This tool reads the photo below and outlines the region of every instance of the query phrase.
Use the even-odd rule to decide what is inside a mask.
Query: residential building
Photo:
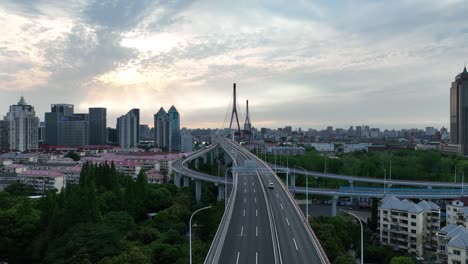
[[[285,155],[289,156],[302,155],[305,153],[305,148],[303,147],[268,147],[266,152],[275,155]]]
[[[10,148],[10,121],[2,120],[0,120],[0,150],[9,150]]]
[[[448,224],[459,225],[464,225],[462,226],[468,227],[468,197],[462,197],[460,198],[452,201],[446,204],[446,222],[448,226]]]
[[[171,107],[168,112],[168,125],[169,131],[168,129],[169,137],[169,152],[180,152],[181,148],[180,125],[180,116],[175,106],[171,106]]]
[[[38,134],[39,118],[35,114],[34,107],[27,104],[23,97],[21,97],[17,105],[12,105],[4,120],[9,121],[9,146],[11,150],[23,151],[30,150],[34,150],[38,149]]]
[[[137,135],[138,121],[137,116],[135,111],[131,110],[127,114],[122,116],[117,119],[117,125],[119,144],[120,147],[126,149],[133,148],[137,147],[138,143]]]
[[[453,264],[464,264],[468,262],[468,229],[465,227],[460,225],[448,224],[437,233],[436,237],[438,242],[437,255],[437,259],[436,263],[440,264],[444,264],[448,263]]]
[[[95,108],[89,108],[89,144],[94,145],[103,145],[107,144],[107,108]]]
[[[38,140],[39,144],[41,144],[45,142],[45,122],[41,122],[39,123],[38,132]]]
[[[55,171],[37,170],[28,170],[17,175],[18,181],[24,184],[31,186],[35,192],[40,193],[44,193],[47,191],[53,190],[55,189],[59,191],[65,186],[65,176],[63,173]]]
[[[137,144],[139,143],[140,137],[140,110],[136,108],[129,110],[129,113],[131,113],[135,116],[136,120],[136,134]]]
[[[189,134],[185,134],[181,136],[181,152],[187,153],[185,152],[192,152],[193,150],[194,144],[193,137]]]
[[[151,134],[151,130],[147,124],[141,124],[140,123],[139,128],[140,141],[147,140],[152,140],[153,138]]]
[[[425,249],[435,248],[437,244],[434,239],[437,231],[440,227],[440,207],[431,202],[423,201],[417,204],[408,200],[400,200],[392,196],[388,196],[381,200],[379,207],[379,235],[381,244],[388,245],[396,249],[405,251],[418,256],[423,256]]]
[[[157,147],[161,149],[162,150],[167,150],[169,145],[169,139],[168,116],[166,112],[162,106],[154,116],[154,134],[155,140],[154,138],[155,147]]]
[[[455,78],[455,81],[451,83],[450,94],[450,144],[457,144],[461,145],[461,149],[462,155],[468,155],[468,115],[467,111],[468,105],[468,100],[465,98],[468,98],[468,73],[465,67],[462,73],[458,74]]]

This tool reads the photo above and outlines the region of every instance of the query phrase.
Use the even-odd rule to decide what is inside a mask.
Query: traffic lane
[[[279,240],[283,262],[288,263],[320,263],[321,261],[317,253],[313,243],[308,234],[309,232],[301,221],[301,219],[297,212],[293,207],[294,206],[285,192],[280,186],[277,178],[270,174],[264,177],[264,182],[267,186],[270,182],[274,182],[274,188],[269,190],[268,194],[275,217],[276,224]]]
[[[260,198],[258,194],[258,186],[259,182],[248,176],[240,176],[236,199],[236,203],[226,240],[222,250],[219,263],[274,263],[273,247],[269,230],[270,228],[264,198]]]

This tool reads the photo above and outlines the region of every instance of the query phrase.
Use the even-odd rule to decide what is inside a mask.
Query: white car
[[[268,186],[268,188],[273,189],[274,187],[274,185],[271,181]]]

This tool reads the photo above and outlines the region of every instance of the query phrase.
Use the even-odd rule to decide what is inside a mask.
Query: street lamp
[[[280,157],[280,163],[281,161],[281,157],[284,156],[285,156],[287,160],[287,164],[285,165],[287,165],[286,176],[286,185],[288,189],[289,187],[289,157],[287,155],[283,155],[283,153]]]
[[[360,263],[363,264],[364,264],[364,258],[363,235],[363,225],[359,217],[358,217],[354,214],[348,211],[341,209],[340,210],[352,216],[357,219],[360,225],[361,231],[361,259]]]
[[[196,213],[201,211],[207,209],[211,208],[213,206],[206,206],[208,207],[204,207],[197,210],[191,215],[189,222],[189,244],[190,264],[192,264],[192,219],[193,217]]]
[[[306,178],[306,215],[308,220],[309,218],[309,209],[308,211],[309,207],[308,192],[308,175],[307,170],[306,170],[302,167],[298,166],[294,166],[296,169],[296,167],[301,169],[304,170]]]

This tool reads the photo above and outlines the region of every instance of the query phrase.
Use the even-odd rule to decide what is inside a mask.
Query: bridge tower
[[[235,115],[237,124],[237,131],[239,139],[241,137],[242,137],[240,126],[239,119],[237,111],[237,107],[236,90],[236,83],[234,83],[233,86],[233,105],[231,119],[229,129],[231,130],[234,117]]]
[[[251,131],[251,126],[252,126],[250,121],[249,106],[249,102],[250,101],[246,100],[246,119],[244,125],[244,130],[249,131]]]

